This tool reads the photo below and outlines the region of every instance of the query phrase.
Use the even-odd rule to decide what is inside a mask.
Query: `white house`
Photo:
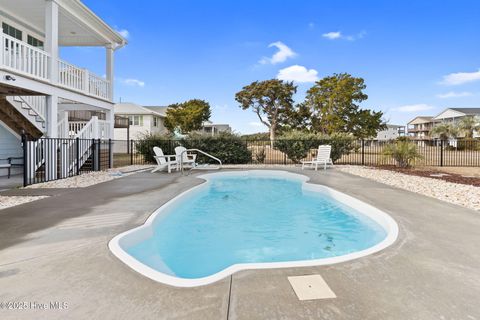
[[[399,125],[387,124],[385,129],[381,130],[378,131],[375,139],[380,141],[393,140],[401,136],[405,136],[405,126]]]
[[[433,116],[418,116],[408,122],[407,127],[408,135],[414,139],[419,140],[426,140],[431,139],[431,131],[434,125],[439,120],[435,120]]]
[[[436,116],[434,118],[435,121],[438,122],[455,124],[462,119],[466,117],[480,117],[480,108],[447,108],[440,113]],[[473,137],[480,137],[480,133],[475,131]]]
[[[79,0],[1,0],[0,5],[0,22],[2,29],[0,44],[0,146],[7,145],[17,147],[0,148],[0,159],[18,155],[20,148],[20,134],[34,138],[44,137],[57,138],[113,138],[114,114],[113,106],[114,52],[126,44],[126,40],[95,14]],[[97,75],[89,70],[65,61],[60,57],[59,48],[64,47],[79,46],[104,47],[104,57],[96,57],[105,60],[105,77]],[[68,111],[85,110],[99,112],[105,115],[103,120],[93,117],[81,123],[69,123]],[[52,160],[50,176],[55,179],[57,169]]]
[[[230,132],[232,131],[230,125],[226,124],[220,124],[212,123],[211,121],[207,121],[203,123],[203,126],[201,132],[214,136],[222,132]]]
[[[168,132],[164,125],[164,121],[168,107],[160,106],[142,106],[132,103],[119,103],[115,105],[115,115],[121,117],[128,118],[130,126],[128,130],[124,129],[115,129],[114,134],[115,140],[139,139],[146,134],[165,134]],[[200,132],[206,133],[214,136],[215,135],[221,132],[231,132],[231,127],[227,124],[216,124],[209,121],[205,121]]]
[[[132,103],[119,103],[115,105],[115,115],[129,119],[129,126],[128,130],[129,136],[127,136],[127,130],[118,128],[114,129],[114,136],[115,140],[139,139],[146,134],[163,134],[167,132],[164,125],[165,113],[161,112],[161,110],[155,111],[155,108],[151,107],[145,107]]]

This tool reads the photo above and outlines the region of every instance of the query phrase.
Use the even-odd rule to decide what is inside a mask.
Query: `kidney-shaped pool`
[[[119,259],[138,272],[154,280],[174,286],[190,287],[211,283],[243,269],[290,267],[332,264],[357,258],[381,250],[394,242],[398,233],[398,226],[391,217],[382,211],[357,199],[322,185],[307,183],[309,177],[284,171],[263,170],[212,173],[199,176],[207,181],[183,193],[168,202],[153,213],[144,225],[120,234],[110,241],[109,248]]]

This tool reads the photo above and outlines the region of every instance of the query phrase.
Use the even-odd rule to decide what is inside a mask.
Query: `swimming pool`
[[[152,214],[144,225],[121,234],[110,241],[109,246],[114,254],[133,269],[154,280],[176,286],[195,286],[211,283],[242,269],[306,266],[336,263],[353,259],[381,250],[395,241],[398,233],[397,224],[389,215],[359,200],[324,186],[307,183],[309,177],[284,171],[266,170],[253,170],[215,173],[198,176],[208,181],[181,194],[161,207]]]

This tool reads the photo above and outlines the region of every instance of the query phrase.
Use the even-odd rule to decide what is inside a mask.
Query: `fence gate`
[[[44,182],[66,178],[88,172],[104,170],[112,167],[112,145],[111,140],[92,139],[44,138],[33,140],[23,136],[22,138],[24,165],[23,175],[24,186]]]

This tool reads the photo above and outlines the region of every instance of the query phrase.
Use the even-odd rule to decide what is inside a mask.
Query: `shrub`
[[[246,143],[237,135],[225,132],[224,133],[220,133],[214,136],[207,134],[191,134],[181,141],[187,149],[196,148],[208,153],[220,159],[222,163],[231,164],[243,164],[251,162],[252,158],[252,152],[247,147]],[[198,155],[198,158],[200,163],[216,163],[216,161],[208,157]]]
[[[397,166],[404,168],[410,167],[413,161],[424,158],[418,151],[416,144],[409,141],[395,141],[397,142],[390,143],[385,146],[383,150],[383,154],[384,156],[393,158]]]
[[[354,139],[352,136],[345,134],[334,134],[330,136],[312,133],[307,133],[300,131],[290,131],[281,135],[275,143],[275,147],[286,154],[293,162],[298,163],[307,156],[311,149],[317,149],[319,145],[323,145],[327,144],[332,146],[332,151],[331,156],[333,163],[339,159],[345,154],[350,153],[354,148]]]
[[[134,152],[138,153],[142,155],[145,162],[155,162],[153,148],[154,146],[160,147],[165,154],[174,154],[174,148],[182,144],[177,140],[173,140],[171,136],[166,135],[152,134],[144,134],[140,139],[135,142],[134,148]]]

